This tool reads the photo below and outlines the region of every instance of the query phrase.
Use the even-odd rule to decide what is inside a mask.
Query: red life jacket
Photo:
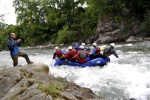
[[[99,47],[96,47],[96,54],[100,54],[101,50]]]
[[[76,55],[76,51],[77,50],[73,49],[69,52],[69,57],[71,57],[71,58],[75,56]]]
[[[78,52],[76,57],[78,57],[78,62],[82,64],[83,63],[87,62],[87,59],[86,58],[89,54],[89,52],[85,51],[80,51]]]
[[[73,49],[67,53],[64,57],[65,59],[68,58],[71,60],[76,54],[76,50],[74,49]]]
[[[63,56],[63,54],[61,50],[56,50],[55,54],[56,54],[58,58]]]

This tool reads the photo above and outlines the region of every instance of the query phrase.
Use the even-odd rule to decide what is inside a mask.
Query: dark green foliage
[[[59,44],[63,43],[67,44],[73,42],[75,40],[76,32],[74,31],[69,30],[69,27],[68,26],[64,26],[63,30],[60,30],[58,33],[58,35],[56,41],[57,39],[56,43]]]
[[[17,22],[21,28],[20,30],[24,40],[27,45],[33,45],[42,44],[47,41],[51,41],[53,43],[69,43],[73,41],[78,41],[82,38],[86,36],[94,33],[95,31],[97,20],[98,17],[93,14],[94,13],[89,12],[89,9],[85,8],[81,5],[85,3],[85,0],[14,0],[14,6],[16,9],[17,18]],[[74,36],[79,36],[78,38],[74,39]],[[67,36],[68,40],[64,40]],[[65,28],[67,25],[67,29]]]
[[[110,18],[108,17],[114,18],[115,21],[119,22],[121,21],[126,23],[130,23],[134,17],[140,21],[141,21],[141,29],[145,31],[150,31],[150,4],[149,0],[14,0],[14,6],[16,11],[17,17],[17,21],[18,25],[17,26],[11,25],[10,26],[6,25],[6,26],[1,24],[0,29],[0,43],[1,41],[0,49],[5,49],[6,47],[5,43],[8,37],[8,33],[14,32],[16,33],[18,37],[16,38],[21,38],[23,41],[23,45],[27,46],[28,45],[34,46],[35,45],[39,44],[43,44],[46,42],[57,43],[59,44],[64,43],[68,43],[77,42],[84,39],[93,34],[96,32],[96,27],[99,19],[104,20],[102,19]]]

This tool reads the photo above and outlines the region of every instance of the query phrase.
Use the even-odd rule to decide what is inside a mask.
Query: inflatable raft
[[[98,58],[91,60],[88,56],[87,60],[89,60],[85,63],[81,64],[77,62],[73,62],[64,60],[60,60],[56,59],[54,66],[64,65],[73,66],[78,66],[83,68],[86,67],[90,67],[99,66],[103,66],[107,64],[109,61],[110,63],[110,58],[109,57],[107,58]]]

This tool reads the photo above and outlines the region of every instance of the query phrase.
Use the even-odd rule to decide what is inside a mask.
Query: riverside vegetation
[[[9,32],[15,32],[18,37],[22,39],[24,43],[23,45],[26,46],[30,45],[31,46],[42,44],[48,42],[59,44],[63,43],[66,44],[79,41],[80,42],[85,41],[91,36],[96,36],[96,38],[92,38],[90,42],[96,41],[100,37],[100,41],[107,33],[107,29],[112,30],[116,27],[113,23],[121,23],[117,27],[120,26],[119,29],[124,24],[123,29],[134,30],[130,32],[121,32],[115,29],[115,32],[121,34],[119,37],[125,33],[129,34],[120,39],[117,38],[113,39],[113,42],[117,41],[122,42],[126,40],[130,36],[140,32],[148,32],[149,34],[150,28],[150,4],[149,0],[14,0],[13,5],[15,9],[17,16],[17,25],[8,25],[2,22],[0,24],[0,48],[1,50],[6,48],[6,43],[8,36]],[[100,42],[112,42],[111,38],[111,34],[115,33],[111,31],[108,37]],[[102,26],[105,25],[104,29],[99,30],[99,26]],[[96,34],[101,34],[101,33],[105,35],[99,36]],[[109,21],[110,17],[113,21],[112,24],[110,19]],[[138,24],[137,28],[133,27]],[[138,21],[138,23],[132,23]],[[105,41],[109,39],[111,41]],[[138,31],[135,30],[138,29]]]

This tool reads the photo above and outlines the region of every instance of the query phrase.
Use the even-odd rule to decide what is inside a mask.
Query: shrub
[[[69,30],[68,31],[68,26],[64,26],[62,31],[61,29],[58,33],[57,40],[56,38],[56,43],[59,44],[63,43],[66,44],[74,41],[74,37],[76,33],[75,31]]]

